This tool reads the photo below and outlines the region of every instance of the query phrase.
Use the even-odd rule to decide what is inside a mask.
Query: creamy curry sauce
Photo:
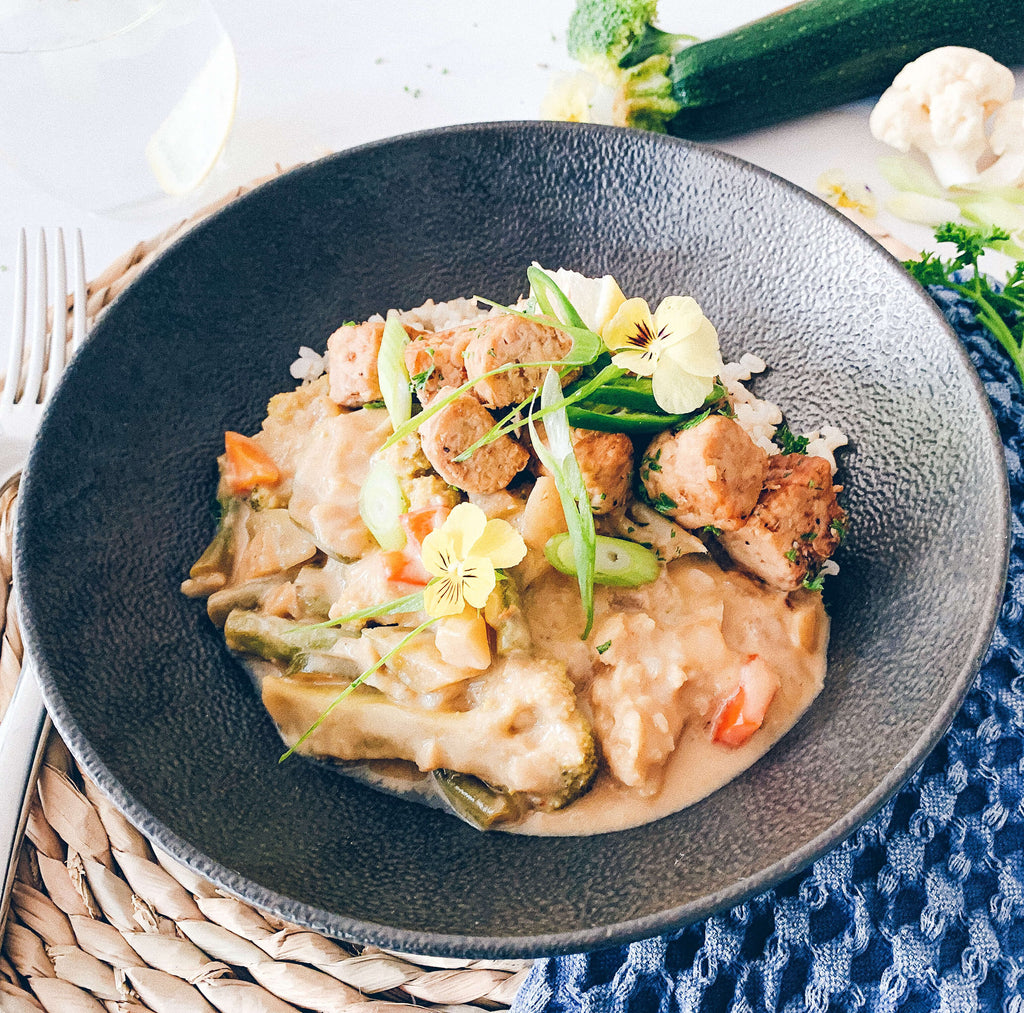
[[[664,759],[660,771],[635,764],[633,773],[648,773],[648,786],[627,787],[602,767],[591,790],[563,811],[531,813],[512,831],[540,835],[586,835],[635,827],[686,808],[729,782],[763,755],[797,722],[824,686],[829,622],[819,593],[775,591],[735,571],[722,571],[713,561],[690,557],[669,564],[666,575],[653,585],[617,595],[600,592],[593,644],[611,643],[593,672],[588,671],[586,652],[570,623],[551,623],[557,612],[546,605],[543,595],[529,595],[530,614],[536,614],[539,643],[566,658],[585,700],[594,683],[609,682],[604,704],[618,703],[616,721],[590,708],[608,752],[620,752],[620,773],[629,776],[631,759],[647,750],[652,762]],[[753,653],[780,675],[780,684],[760,729],[742,746],[714,743],[711,732],[719,701],[735,684],[738,667]],[[666,699],[650,699],[636,684],[644,682],[644,673],[683,684]],[[647,706],[666,719],[645,724],[641,711]],[[643,604],[652,610],[656,623],[645,613],[615,611]],[[617,681],[606,662],[620,666],[628,674]],[[635,636],[620,636],[633,626]],[[628,696],[616,697],[619,686]],[[665,730],[660,742],[657,725]]]
[[[636,827],[684,809],[728,783],[762,756],[792,728],[823,688],[829,625],[820,594],[773,590],[737,571],[723,570],[711,559],[693,556],[669,564],[657,582],[637,589],[597,589],[594,634],[584,642],[578,634],[583,620],[576,582],[552,571],[539,578],[525,594],[526,615],[540,653],[564,661],[575,684],[579,706],[598,731],[605,757],[591,788],[563,810],[530,812],[520,822],[497,827],[507,832],[544,836],[591,835]],[[761,727],[742,745],[732,746],[712,741],[712,726],[722,699],[733,691],[743,665],[753,654],[779,675],[779,685]],[[279,669],[246,657],[245,661],[290,746],[339,692],[336,682],[323,682],[320,694],[296,699],[277,696]],[[378,789],[444,808],[432,780],[407,762],[382,761],[343,763],[344,772]],[[314,739],[314,750],[322,756],[337,752],[346,714],[342,702]]]
[[[761,463],[765,487],[763,537],[746,556],[773,555],[784,582],[756,578],[708,553],[713,520],[682,526],[641,503],[619,503],[598,520],[598,528],[618,537],[639,530],[663,551],[657,579],[634,587],[597,586],[592,632],[581,640],[585,619],[577,580],[553,569],[543,549],[566,524],[552,478],[524,472],[499,491],[461,491],[429,461],[427,437],[408,437],[387,457],[411,504],[474,502],[491,518],[504,518],[518,530],[529,553],[494,590],[500,598],[493,617],[485,606],[490,642],[486,665],[468,665],[462,642],[445,651],[430,628],[392,657],[389,649],[426,618],[423,613],[375,618],[365,627],[325,632],[316,624],[411,592],[387,575],[383,553],[361,519],[359,497],[376,452],[391,430],[386,412],[370,407],[352,411],[340,406],[325,377],[273,399],[261,431],[249,442],[274,462],[275,480],[246,491],[231,490],[222,457],[221,528],[182,588],[190,596],[206,598],[210,616],[251,671],[286,744],[309,756],[342,760],[347,771],[381,788],[438,804],[441,792],[429,771],[460,771],[514,803],[496,829],[535,835],[591,835],[645,824],[691,805],[744,771],[790,729],[823,687],[829,625],[820,594],[800,588],[792,560],[835,538],[832,525],[846,520],[835,500],[826,462],[792,455]],[[731,419],[714,416],[677,437],[721,445],[721,430],[730,429],[747,456],[761,454]],[[697,460],[699,481],[727,481],[730,466]],[[633,473],[633,458],[621,464],[605,462],[605,482]],[[336,698],[355,678],[358,687],[335,707]],[[616,453],[615,438],[598,432],[590,444],[605,440]]]

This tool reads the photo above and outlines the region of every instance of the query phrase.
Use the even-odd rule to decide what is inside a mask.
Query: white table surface
[[[235,123],[219,164],[199,189],[170,209],[124,218],[98,216],[61,202],[18,175],[0,157],[0,362],[5,361],[17,227],[81,228],[85,239],[88,275],[94,276],[119,255],[234,188],[275,170],[372,140],[435,126],[482,121],[536,119],[553,74],[575,69],[565,50],[565,31],[574,0],[433,0],[291,0],[286,4],[262,0],[213,0],[238,54],[240,83]],[[836,165],[885,194],[876,159],[890,150],[871,138],[867,124],[871,102],[862,102],[719,143],[718,147],[775,172],[810,190],[821,172]],[[779,0],[721,0],[697,5],[686,0],[662,0],[659,22],[663,28],[709,37],[780,7]],[[918,250],[929,243],[930,231],[881,215],[885,226]],[[1024,93],[1024,77],[1018,68],[1018,96]]]

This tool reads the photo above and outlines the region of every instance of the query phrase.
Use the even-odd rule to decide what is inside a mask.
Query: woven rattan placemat
[[[454,1012],[507,1009],[532,964],[528,961],[462,961],[398,954],[346,944],[269,916],[227,895],[153,848],[83,774],[57,734],[52,733],[32,806],[0,957],[0,1013],[151,1013],[285,1013],[297,1010],[373,1013],[406,1010],[411,1005]],[[11,581],[16,489],[0,496],[0,716],[6,711],[24,656]],[[242,193],[246,186],[124,255],[88,286],[87,314],[91,322],[159,251],[202,218]]]

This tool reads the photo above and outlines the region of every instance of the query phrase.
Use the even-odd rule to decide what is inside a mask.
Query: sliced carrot
[[[400,516],[399,520],[408,537],[403,549],[383,552],[382,559],[385,575],[389,581],[424,586],[432,580],[432,575],[423,567],[421,553],[423,539],[444,522],[451,510],[449,506],[428,506],[405,512]]]
[[[400,516],[400,521],[409,539],[415,541],[417,547],[421,546],[426,535],[441,526],[451,512],[451,507],[438,505],[423,507],[408,511]]]
[[[760,726],[761,721],[746,717],[744,713],[746,695],[742,685],[724,704],[716,722],[713,735],[713,741],[734,747],[744,744]]]
[[[417,549],[410,553],[403,549],[382,552],[381,557],[385,575],[388,581],[421,586],[425,586],[432,578],[431,574],[424,568]]]
[[[273,460],[254,439],[233,431],[226,431],[225,436],[225,451],[226,455],[225,478],[233,495],[245,495],[260,485],[273,485],[280,481],[280,470]]]
[[[732,747],[742,746],[761,727],[769,706],[779,687],[779,677],[756,655],[751,655],[740,670],[740,683],[735,691],[723,704],[716,719],[712,735],[712,740]]]

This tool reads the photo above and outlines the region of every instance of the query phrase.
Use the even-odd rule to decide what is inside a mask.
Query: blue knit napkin
[[[595,952],[538,961],[516,998],[512,1013],[587,1011],[750,1013],[769,1011],[949,1013],[1024,1013],[1024,522],[1024,397],[1014,369],[960,299],[945,289],[931,292],[960,337],[984,384],[1004,443],[1013,510],[1011,556],[1005,602],[988,656],[951,729],[909,783],[869,822],[804,872],[749,901],[671,935]]]

